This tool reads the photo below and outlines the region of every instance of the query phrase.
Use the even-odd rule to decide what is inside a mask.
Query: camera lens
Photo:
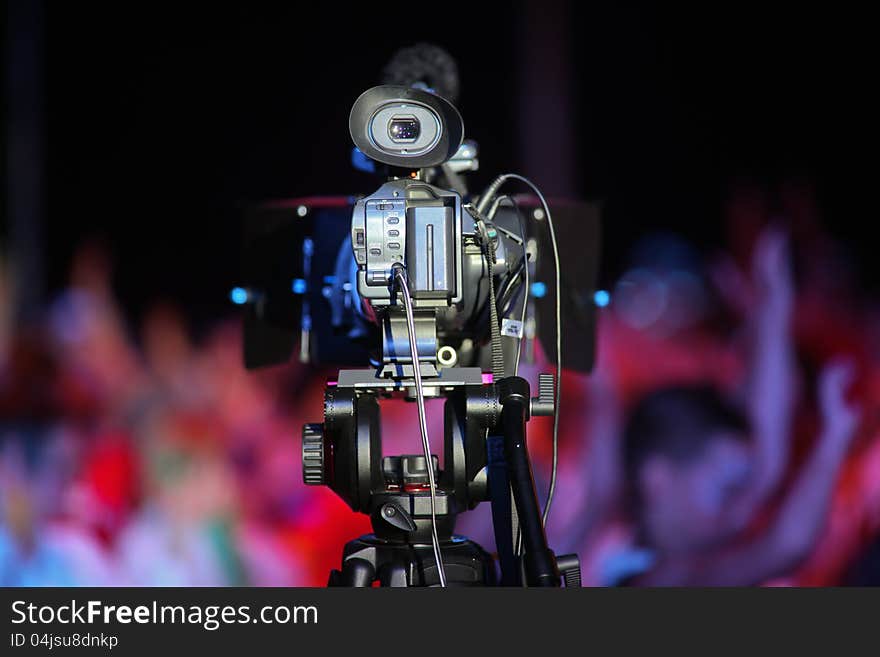
[[[419,121],[415,118],[411,117],[403,118],[394,117],[390,122],[388,126],[388,133],[391,139],[396,142],[403,141],[411,141],[418,138],[421,131]]]

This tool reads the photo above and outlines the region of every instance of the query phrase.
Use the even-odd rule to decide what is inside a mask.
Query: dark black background
[[[555,34],[532,34],[528,17],[553,3],[522,0],[508,4],[403,2],[301,3],[48,3],[45,14],[47,217],[45,253],[52,290],[64,284],[73,248],[87,237],[102,236],[116,259],[116,291],[134,317],[154,298],[176,299],[195,320],[208,320],[229,311],[226,295],[238,271],[242,205],[256,200],[310,194],[371,192],[376,181],[350,168],[347,114],[358,93],[378,82],[380,68],[398,47],[425,40],[445,46],[459,61],[463,92],[459,104],[469,135],[481,144],[481,171],[473,177],[480,184],[503,170],[521,170],[543,182],[541,162],[523,162],[516,135],[525,128],[518,111],[524,41],[539,37],[538,49],[570,43],[570,85],[575,125],[574,195],[605,200],[605,280],[619,268],[628,246],[640,233],[660,229],[680,231],[699,245],[711,248],[722,242],[722,202],[731,186],[744,179],[768,185],[793,177],[814,185],[828,226],[851,245],[856,258],[873,261],[865,231],[867,176],[853,153],[860,151],[871,119],[861,100],[870,83],[862,28],[868,19],[833,3],[785,7],[737,2],[706,3],[701,10],[605,1],[570,3]],[[876,279],[876,267],[864,265],[862,282],[868,289]]]

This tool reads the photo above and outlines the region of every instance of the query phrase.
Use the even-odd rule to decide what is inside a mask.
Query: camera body
[[[394,266],[404,266],[416,311],[419,357],[427,376],[440,367],[464,366],[491,369],[487,344],[490,322],[489,279],[494,281],[502,327],[502,349],[507,363],[520,347],[527,362],[534,359],[538,342],[549,359],[556,350],[549,329],[554,322],[553,265],[540,205],[534,196],[500,197],[486,218],[487,236],[479,235],[461,172],[478,168],[476,144],[463,140],[464,128],[460,114],[446,99],[416,88],[387,85],[373,88],[358,96],[349,116],[349,131],[356,147],[352,161],[386,178],[378,190],[365,197],[314,197],[265,203],[250,210],[246,228],[243,286],[235,290],[245,307],[244,346],[246,367],[253,368],[285,362],[298,352],[300,362],[349,366],[371,363],[381,376],[399,378],[412,373],[402,308],[391,281]],[[565,333],[585,336],[564,351],[566,365],[582,372],[592,368],[595,313],[593,299],[600,241],[598,207],[590,204],[566,202],[554,208],[563,276],[562,308]],[[524,325],[516,311],[527,293],[531,296]],[[485,255],[486,238],[491,239],[494,256],[490,262]],[[532,288],[523,286],[526,267]]]
[[[462,299],[463,214],[473,222],[469,214],[463,213],[461,198],[457,193],[439,188],[418,180],[404,178],[388,182],[373,194],[356,202],[352,216],[351,240],[354,257],[358,267],[357,290],[362,299],[367,299],[374,307],[389,306],[393,302],[388,286],[394,265],[406,266],[413,298],[417,307],[443,307],[460,303]]]
[[[355,286],[365,316],[382,328],[381,377],[403,378],[413,375],[406,320],[392,281],[395,267],[404,267],[413,304],[419,359],[423,375],[436,377],[438,365],[449,367],[462,362],[473,365],[474,347],[484,336],[472,329],[487,323],[474,321],[488,301],[487,287],[480,283],[490,276],[505,278],[510,274],[511,241],[500,232],[492,231],[494,263],[486,263],[485,249],[475,228],[475,217],[458,192],[431,184],[424,179],[426,172],[447,162],[457,154],[463,142],[464,127],[460,114],[448,101],[424,91],[407,87],[381,86],[366,91],[356,100],[350,115],[349,130],[356,145],[366,156],[388,167],[389,179],[376,192],[355,202],[351,225],[351,247],[357,269]]]

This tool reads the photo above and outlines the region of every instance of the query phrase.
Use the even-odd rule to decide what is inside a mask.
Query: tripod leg
[[[508,388],[502,400],[501,427],[504,438],[504,452],[514,498],[520,522],[525,552],[524,557],[527,581],[530,586],[561,586],[560,577],[554,557],[547,544],[526,444],[527,405],[529,401],[527,382],[512,376],[505,381]]]
[[[382,587],[408,587],[405,567],[399,563],[392,562],[381,567],[379,571],[379,580]]]
[[[331,574],[330,583],[331,586],[359,587],[371,587],[376,574],[373,565],[369,562],[365,560],[356,558],[351,558],[344,561],[341,572],[335,571]],[[334,577],[337,573],[338,577]],[[334,578],[336,582],[334,585]]]
[[[522,583],[514,550],[514,525],[513,518],[514,508],[511,504],[511,487],[504,455],[504,439],[500,436],[489,436],[487,440],[488,474],[488,482],[496,546],[501,572],[501,586],[517,586]]]

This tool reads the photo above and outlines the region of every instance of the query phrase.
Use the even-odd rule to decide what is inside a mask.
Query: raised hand
[[[788,236],[781,230],[771,226],[763,231],[756,244],[752,262],[752,277],[755,301],[760,309],[781,313],[786,318],[790,314],[794,301],[794,287],[791,269],[791,260]]]
[[[860,418],[860,411],[858,407],[847,399],[846,393],[854,378],[855,367],[852,362],[838,359],[825,366],[820,375],[818,387],[818,399],[823,424],[822,433],[823,440],[835,442],[843,450],[847,449],[856,431]]]
[[[791,269],[789,239],[784,231],[776,227],[768,227],[761,234],[756,241],[753,253],[750,272],[744,272],[731,257],[725,256],[716,261],[712,267],[711,274],[714,283],[724,301],[733,312],[743,317],[751,316],[756,309],[760,312],[767,308],[772,308],[775,315],[786,315],[791,311],[794,300],[794,287]]]

